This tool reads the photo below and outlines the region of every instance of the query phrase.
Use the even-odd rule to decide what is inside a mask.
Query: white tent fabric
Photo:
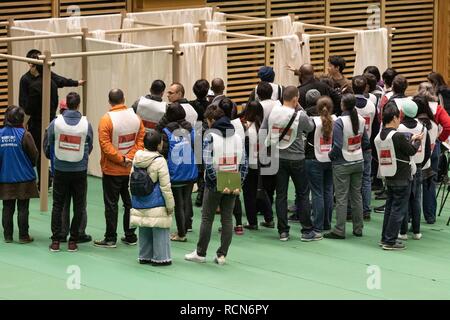
[[[81,42],[80,38],[60,38],[56,39],[39,40],[23,41],[18,41],[12,42],[13,55],[25,56],[32,47],[42,51],[49,50],[54,54],[59,53],[64,53],[77,52],[81,51]],[[77,79],[81,79],[81,58],[72,58],[70,59],[60,60],[56,61],[55,67],[51,68],[53,72],[63,75],[67,78]],[[13,71],[14,103],[18,105],[19,95],[19,85],[21,76],[29,70],[28,64],[23,62],[13,61]],[[17,27],[13,27],[11,30],[11,37],[19,36],[44,35],[51,34],[50,32],[29,30]],[[65,88],[58,90],[60,100],[72,91],[77,92],[81,95],[82,91],[81,87],[73,87],[71,88]]]
[[[354,71],[354,76],[362,74],[366,66],[377,66],[381,70],[386,70],[388,66],[388,32],[386,28],[379,28],[381,29],[359,31],[355,38],[354,49],[356,53],[356,57]]]
[[[302,53],[300,47],[300,42],[297,35],[291,35],[289,36],[284,36],[283,39],[275,44],[275,57],[274,61],[275,79],[275,83],[285,86],[292,85],[298,85],[298,77],[294,75],[294,73],[286,69],[287,65],[297,68],[302,64]]]
[[[310,35],[305,33],[305,30],[304,23],[300,22],[294,22],[293,25],[293,32],[296,33],[301,33],[302,40],[303,44],[301,47],[302,57],[301,63],[298,67],[297,65],[296,68],[300,67],[303,64],[307,63],[311,63],[311,58],[310,39]]]
[[[33,20],[15,21],[15,26],[35,30],[44,30],[49,32],[60,33],[80,32],[82,28],[87,28],[90,30],[102,30],[121,29],[121,14],[112,14],[114,15],[90,16],[77,16],[65,18],[57,18]],[[107,35],[106,40],[118,40],[118,35]]]
[[[198,24],[200,20],[212,21],[212,8],[136,13],[129,13],[123,21],[121,15],[112,15],[16,21],[16,27],[12,28],[12,36],[77,32],[86,26],[91,32],[95,30],[87,41],[87,51],[91,51],[171,45],[173,39],[185,43],[181,49],[185,54],[180,57],[181,67],[181,82],[186,86],[187,98],[193,98],[191,91],[194,82],[201,77],[201,62],[205,52],[205,45],[196,43],[198,39],[198,32],[192,24]],[[156,79],[160,79],[167,83],[172,83],[172,61],[171,50],[163,51],[88,57],[87,98],[87,116],[96,132],[100,118],[109,110],[107,96],[111,88],[120,88],[125,92],[126,105],[130,106],[138,97],[148,92],[149,84]],[[24,56],[32,47],[43,51],[48,50],[55,54],[81,51],[81,37],[13,42],[13,54]],[[149,31],[122,34],[121,42],[117,42],[120,35],[106,35],[105,30],[142,27],[134,24],[135,19],[163,25],[185,25],[175,32]],[[77,80],[82,78],[82,58],[56,60],[53,71],[65,77]],[[226,45],[214,51],[215,58],[211,64],[210,74],[226,79]],[[95,135],[93,152],[90,157],[88,173],[101,177],[100,158],[100,150],[97,136]],[[20,77],[29,70],[26,63],[14,62],[14,87],[19,88]],[[59,98],[63,98],[69,91],[75,91],[82,95],[82,87],[59,89]],[[224,40],[224,36],[213,33],[208,37],[211,41]],[[219,21],[224,20],[224,14],[215,14],[215,19]],[[14,94],[14,102],[18,102],[18,88]],[[220,69],[217,57],[221,58]]]
[[[292,24],[292,20],[290,16],[286,16],[277,19],[273,24],[273,37],[283,37],[283,40],[275,42],[274,59],[275,83],[285,86],[290,85],[297,85],[298,79],[291,71],[287,70],[287,66],[298,68],[302,63],[302,53],[300,47],[300,42],[298,38],[294,33],[294,30]]]
[[[201,79],[201,73],[202,61],[205,51],[205,43],[193,43],[191,44],[185,44],[181,45],[181,49],[184,54],[180,58],[180,81],[183,85],[186,93],[185,96],[186,99],[191,100],[196,99],[192,91],[192,88],[196,80]]]
[[[227,46],[217,46],[213,47],[206,47],[206,79],[210,82],[215,78],[219,78],[223,79],[225,84],[225,89],[227,86]],[[225,14],[217,12],[214,13],[213,21],[206,24],[208,30],[207,35],[206,41],[209,42],[224,41],[227,39],[225,34],[224,34],[219,31],[224,31],[226,30],[225,26],[218,25],[218,22],[224,22],[226,19]],[[224,63],[217,63],[221,61]]]

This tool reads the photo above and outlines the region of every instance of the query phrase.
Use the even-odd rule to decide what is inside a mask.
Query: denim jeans
[[[361,186],[363,170],[363,162],[358,162],[360,163],[333,165],[333,178],[335,187],[336,207],[336,224],[332,231],[334,233],[341,236],[345,236],[346,221],[349,195],[350,195],[351,203],[353,227],[353,232],[357,233],[361,233],[363,229],[363,211],[361,190]]]
[[[139,227],[139,259],[159,263],[167,262],[171,261],[170,244],[169,236],[170,232],[170,228],[159,228]]]
[[[385,243],[390,245],[394,245],[398,237],[399,231],[403,222],[407,216],[408,210],[408,206],[409,196],[411,192],[411,183],[406,186],[391,186],[387,185],[387,193],[388,197],[386,202],[385,209],[382,232],[381,241]]]
[[[409,218],[411,218],[411,222],[412,228],[413,233],[416,234],[420,233],[420,225],[422,202],[422,172],[421,168],[417,168],[417,171],[413,178],[411,185],[411,190],[409,198],[408,196],[409,202],[409,206],[408,213],[405,217],[402,224],[400,232],[402,234],[406,234],[408,231],[408,226]]]
[[[287,205],[287,199],[289,183],[289,178],[292,178],[294,184],[297,202],[297,214],[299,217],[302,228],[301,231],[303,233],[312,231],[313,229],[311,218],[311,212],[309,198],[309,188],[305,170],[305,160],[292,160],[280,159],[279,164],[279,168],[277,176],[276,195],[276,210],[278,219],[277,224],[278,231],[280,234],[284,232],[289,232]]]
[[[436,196],[436,178],[438,171],[438,166],[440,151],[440,142],[436,141],[435,148],[431,156],[431,167],[434,173],[434,176],[424,180],[422,185],[423,189],[423,214],[427,222],[435,222],[436,218],[437,203]]]
[[[306,172],[307,174],[312,196],[312,211],[314,231],[323,232],[324,226],[329,227],[331,224],[333,205],[333,184],[332,167],[331,162],[320,162],[309,158],[306,162]]]

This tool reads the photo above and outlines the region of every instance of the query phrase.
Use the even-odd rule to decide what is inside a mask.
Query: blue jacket
[[[132,202],[132,208],[137,209],[148,209],[160,207],[165,207],[165,201],[160,188],[159,182],[158,182],[156,183],[155,183],[153,191],[149,195],[145,196],[135,196],[133,194],[131,198]]]
[[[0,130],[0,183],[17,183],[28,182],[36,180],[36,175],[34,169],[33,170],[34,165],[23,149],[22,142],[25,132],[24,128],[6,126]]]
[[[190,135],[190,139],[178,136],[171,131],[167,127],[163,129],[163,131],[167,137],[168,143],[168,151],[167,155],[168,165],[172,186],[195,181],[198,176],[198,170],[195,161],[195,155],[192,147],[194,144],[195,130],[191,128]]]
[[[75,172],[86,171],[88,167],[88,161],[89,155],[93,148],[93,132],[91,124],[89,122],[88,129],[88,133],[85,144],[84,149],[84,155],[82,160],[76,163],[72,162],[64,161],[57,159],[54,155],[55,133],[54,129],[55,121],[54,119],[48,127],[46,135],[44,139],[44,146],[46,157],[51,160],[54,159],[54,169],[65,172]],[[63,112],[64,121],[69,125],[74,126],[78,124],[82,116],[80,112],[73,110],[67,110]]]

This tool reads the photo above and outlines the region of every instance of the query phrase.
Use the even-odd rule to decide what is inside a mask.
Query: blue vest
[[[162,194],[159,183],[158,181],[157,183],[155,183],[153,191],[149,195],[145,196],[136,196],[132,195],[131,199],[132,203],[132,208],[137,209],[149,209],[159,207],[165,207],[165,201]]]
[[[162,129],[166,133],[169,142],[168,165],[171,183],[182,182],[189,182],[197,180],[198,172],[195,162],[195,156],[191,144],[194,139],[195,132],[192,128],[190,135],[190,139],[185,136],[176,136],[171,131],[166,128]]]
[[[22,147],[22,140],[26,129],[6,126],[0,130],[0,183],[16,183],[29,182],[37,179],[32,163]]]

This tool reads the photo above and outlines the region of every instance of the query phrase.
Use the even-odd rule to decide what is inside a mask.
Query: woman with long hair
[[[264,215],[265,222],[260,225],[264,226],[273,225],[273,219],[272,206],[267,196],[258,198],[258,189],[260,173],[259,156],[259,151],[263,146],[259,140],[259,132],[264,116],[264,110],[261,104],[256,101],[251,101],[247,106],[244,112],[244,125],[246,129],[246,139],[245,143],[246,149],[249,159],[249,167],[248,174],[243,186],[244,202],[248,224],[244,225],[244,228],[252,230],[258,229],[257,212],[261,210]]]
[[[306,169],[311,190],[312,196],[313,221],[314,231],[321,233],[325,230],[331,230],[331,221],[333,206],[333,187],[332,168],[331,161],[328,156],[328,152],[331,151],[332,141],[333,124],[336,117],[332,115],[333,107],[333,102],[329,97],[323,96],[318,99],[315,108],[310,108],[308,116],[312,116],[315,126],[314,130],[307,135],[307,143],[305,147]]]
[[[361,237],[363,228],[363,209],[361,189],[363,170],[363,151],[370,149],[370,142],[365,127],[365,120],[358,113],[356,109],[356,97],[352,94],[347,94],[342,97],[341,105],[342,115],[334,122],[333,131],[332,148],[328,155],[332,162],[334,185],[339,187],[335,188],[336,206],[336,224],[330,233],[324,235],[325,238],[336,239],[345,239],[346,235],[345,230],[349,195],[350,196],[352,213],[353,229],[353,235],[357,237]]]
[[[439,99],[439,103],[444,106],[445,110],[450,114],[450,89],[447,84],[443,77],[440,73],[435,72],[431,72],[427,77],[428,82],[433,86],[433,89],[435,94],[438,98]]]
[[[431,141],[432,151],[430,161],[430,167],[425,168],[423,171],[422,185],[423,195],[422,206],[424,218],[428,224],[434,224],[436,220],[437,201],[436,198],[436,178],[439,173],[439,157],[441,153],[441,141],[446,141],[450,133],[450,117],[443,107],[438,103],[438,99],[434,92],[432,84],[428,82],[422,82],[418,88],[417,95],[420,96],[425,97],[428,103],[428,110],[430,110],[434,119],[432,122],[434,128],[439,127],[437,138],[431,137],[435,141]],[[427,117],[431,120],[430,116]]]

